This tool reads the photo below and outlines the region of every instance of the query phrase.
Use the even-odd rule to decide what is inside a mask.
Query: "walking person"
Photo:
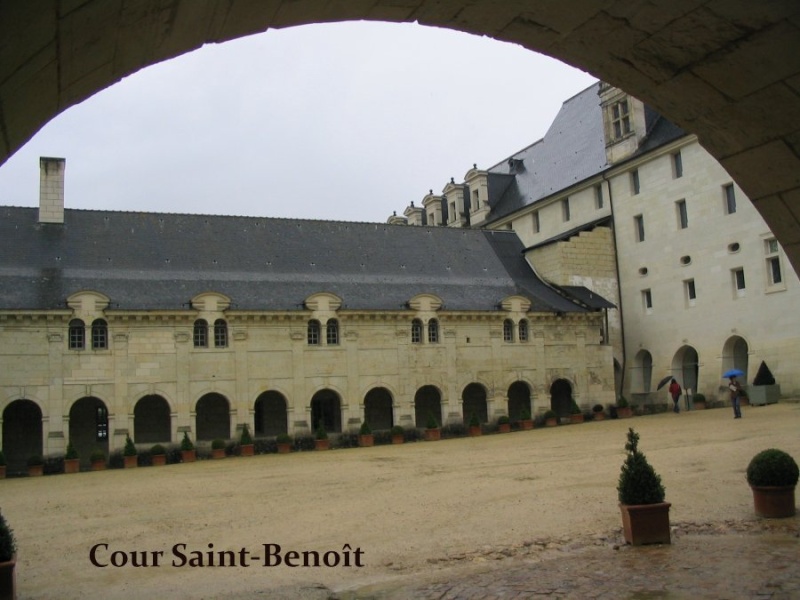
[[[676,379],[672,378],[671,382],[668,389],[673,401],[674,405],[673,412],[678,413],[680,412],[679,404],[679,400],[682,393],[682,390]]]
[[[740,403],[741,403],[742,387],[734,375],[729,378],[729,383],[728,387],[731,394],[731,401],[734,413],[734,418],[737,419],[742,417]]]

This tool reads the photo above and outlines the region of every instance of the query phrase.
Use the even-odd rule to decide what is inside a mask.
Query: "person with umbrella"
[[[674,405],[674,413],[680,413],[679,404],[679,400],[682,393],[681,387],[676,380],[677,379],[672,378],[668,389],[673,401]]]
[[[743,391],[740,383],[738,382],[737,377],[743,374],[743,372],[737,369],[732,369],[723,374],[723,377],[727,377],[729,379],[729,383],[728,387],[731,395],[731,401],[734,413],[734,418],[737,419],[742,417],[740,404]]]

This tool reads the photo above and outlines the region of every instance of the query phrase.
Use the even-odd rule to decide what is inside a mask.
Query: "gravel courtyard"
[[[744,479],[745,467],[756,452],[769,447],[781,448],[800,460],[800,403],[783,403],[766,407],[744,407],[744,419],[734,420],[730,409],[672,413],[479,437],[366,448],[237,458],[176,465],[0,481],[0,509],[15,532],[19,546],[17,572],[19,599],[122,598],[230,598],[325,597],[327,590],[341,591],[432,574],[476,553],[513,553],[521,547],[606,534],[620,527],[615,486],[623,459],[626,428],[633,427],[641,436],[640,446],[664,481],[673,523],[715,523],[727,520],[754,520],[751,493]],[[321,566],[302,566],[313,561],[316,552]]]

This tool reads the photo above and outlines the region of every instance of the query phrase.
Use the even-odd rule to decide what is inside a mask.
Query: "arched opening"
[[[739,377],[739,381],[746,382],[748,377],[748,357],[749,347],[745,339],[739,336],[731,336],[725,343],[723,347],[722,358],[722,371],[720,375],[731,369],[737,369],[743,372],[743,375]]]
[[[474,414],[482,424],[488,422],[488,415],[487,396],[485,388],[481,385],[476,383],[471,383],[465,387],[462,393],[462,412],[465,426],[469,422]]]
[[[42,455],[43,449],[42,414],[41,410],[35,402],[25,399],[20,399],[10,403],[3,412],[3,450],[6,460],[8,473],[26,473],[28,458],[34,455]]]
[[[529,419],[532,415],[531,396],[530,387],[524,382],[518,381],[511,384],[508,390],[508,416],[511,421],[520,421],[525,414]]]
[[[196,419],[197,441],[208,441],[219,438],[224,439],[230,439],[230,407],[227,398],[217,393],[209,393],[200,398],[196,406]]]
[[[171,441],[171,429],[170,408],[168,402],[162,397],[158,395],[148,395],[141,398],[134,407],[134,442],[139,443],[163,443]]]
[[[81,460],[81,464],[85,466],[89,464],[91,453],[95,450],[102,450],[107,456],[108,452],[108,411],[104,402],[97,398],[91,397],[84,397],[75,402],[70,409],[69,416],[69,440],[73,445],[78,453]]]
[[[565,416],[569,416],[572,403],[572,385],[567,379],[557,379],[551,386],[550,392],[551,400],[551,410],[555,411],[559,417]]]
[[[672,361],[672,373],[676,375],[676,379],[681,383],[684,390],[692,390],[693,394],[698,392],[699,372],[699,358],[695,349],[690,346],[683,346],[675,354]]]
[[[373,430],[383,430],[390,429],[393,425],[393,413],[392,409],[393,401],[391,394],[386,388],[379,387],[371,389],[365,396],[364,405],[364,419]]]
[[[311,403],[311,412],[312,428],[315,430],[321,426],[328,432],[338,433],[342,431],[341,404],[339,395],[335,392],[328,389],[317,392],[312,398]]]
[[[416,392],[414,401],[415,407],[415,426],[419,428],[425,428],[431,416],[435,420],[437,424],[442,425],[441,400],[441,394],[435,386],[427,385],[422,387]]]
[[[647,393],[651,391],[652,381],[652,374],[653,362],[651,353],[646,350],[640,350],[634,357],[632,373],[631,374],[631,393]]]
[[[281,393],[274,391],[268,391],[259,395],[255,403],[255,436],[276,436],[282,434],[288,433],[287,401]]]

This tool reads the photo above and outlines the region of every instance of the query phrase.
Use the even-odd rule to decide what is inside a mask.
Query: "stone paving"
[[[792,600],[800,598],[800,516],[789,519],[705,524],[688,523],[672,525],[672,545],[637,547],[625,546],[619,531],[573,539],[531,541],[518,548],[484,549],[468,555],[457,555],[441,560],[455,566],[410,580],[400,580],[329,595],[329,600],[402,600],[406,599],[443,600],[482,600],[536,598],[643,599],[759,599]]]

